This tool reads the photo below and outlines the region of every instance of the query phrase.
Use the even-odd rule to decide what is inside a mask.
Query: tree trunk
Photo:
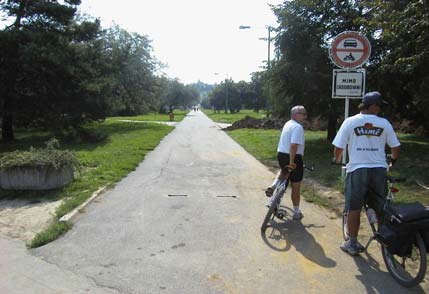
[[[336,135],[337,115],[335,111],[336,110],[331,109],[329,110],[328,123],[327,140],[331,143],[334,139]]]
[[[13,141],[14,139],[13,124],[13,120],[12,115],[8,114],[4,114],[2,120],[2,141],[5,142]]]
[[[7,68],[12,69],[12,70],[8,72],[8,77],[6,82],[4,95],[3,100],[4,100],[2,118],[2,141],[7,142],[14,140],[13,123],[13,111],[12,100],[14,96],[14,90],[16,82],[17,76],[17,61],[18,57],[19,45],[19,39],[15,39],[12,44],[11,49],[10,55],[8,56],[9,60],[7,61],[8,65]],[[16,18],[13,24],[13,30],[18,33],[21,26],[21,20],[23,16],[28,0],[21,0],[18,11],[16,13]]]

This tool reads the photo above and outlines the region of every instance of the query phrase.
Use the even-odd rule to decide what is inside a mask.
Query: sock
[[[293,206],[294,210],[294,212],[295,214],[299,214],[301,212],[299,206]]]
[[[355,237],[349,236],[350,243],[354,245],[358,244],[357,243],[357,237]]]

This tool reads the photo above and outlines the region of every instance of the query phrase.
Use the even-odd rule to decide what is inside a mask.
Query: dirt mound
[[[235,122],[229,127],[224,130],[231,130],[243,128],[265,129],[281,129],[286,121],[286,120],[282,119],[270,118],[257,119],[253,117],[249,116],[247,116],[243,119]]]

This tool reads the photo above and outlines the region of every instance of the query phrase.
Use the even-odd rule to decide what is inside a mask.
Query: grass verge
[[[70,222],[61,222],[55,221],[47,228],[43,231],[38,233],[33,239],[29,245],[30,248],[36,248],[44,245],[55,240],[60,236],[67,232],[67,231],[71,229],[72,225]]]
[[[86,129],[104,133],[108,135],[105,141],[94,143],[77,142],[73,143],[61,142],[61,147],[74,152],[83,166],[81,173],[74,182],[60,189],[45,191],[18,191],[0,190],[0,199],[27,199],[36,200],[42,198],[56,200],[63,199],[61,206],[56,210],[54,222],[44,231],[39,233],[30,244],[31,247],[41,246],[57,238],[69,229],[71,224],[59,223],[59,219],[89,198],[93,192],[104,186],[111,187],[136,168],[139,163],[145,158],[146,154],[154,149],[159,143],[173,128],[165,125],[149,123],[145,124],[130,123],[109,119],[102,123],[95,123],[88,125]],[[27,132],[18,133],[16,142],[0,145],[0,152],[19,149],[27,149],[31,146],[41,146],[49,135],[45,133],[36,133],[29,136]]]

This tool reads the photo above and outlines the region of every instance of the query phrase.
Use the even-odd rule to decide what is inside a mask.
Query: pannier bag
[[[390,253],[402,256],[408,255],[411,251],[413,242],[415,241],[415,234],[418,230],[421,234],[425,243],[427,252],[429,252],[429,208],[416,201],[415,203],[403,204],[389,207],[384,217],[384,221],[380,226],[378,232],[378,238],[387,248]]]

